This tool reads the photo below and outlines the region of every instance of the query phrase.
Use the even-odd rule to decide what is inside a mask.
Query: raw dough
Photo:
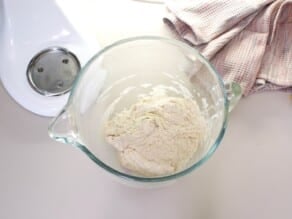
[[[106,123],[105,128],[106,141],[118,150],[121,164],[124,167],[138,174],[146,176],[159,176],[168,175],[184,168],[188,165],[197,149],[204,139],[206,132],[206,122],[197,104],[194,100],[177,97],[159,96],[149,96],[143,98],[135,104],[119,113],[115,114],[113,118]]]

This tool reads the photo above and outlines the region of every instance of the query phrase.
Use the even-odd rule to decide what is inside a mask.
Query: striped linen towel
[[[233,81],[238,82],[242,87],[245,96],[254,92],[262,90],[288,90],[292,91],[292,0],[166,0],[166,5],[168,12],[164,18],[164,22],[175,32],[178,37],[188,42],[197,48],[206,58],[210,60],[226,82]]]

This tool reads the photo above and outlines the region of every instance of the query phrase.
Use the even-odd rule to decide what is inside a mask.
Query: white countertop
[[[17,105],[7,94],[0,85],[1,112],[0,117],[0,219],[82,219],[144,218],[191,219],[197,218],[204,219],[223,219],[234,218],[238,219],[255,218],[275,219],[274,218],[288,219],[292,217],[291,207],[292,199],[292,100],[290,95],[286,93],[274,92],[256,94],[242,100],[231,114],[228,128],[225,136],[218,150],[208,162],[188,176],[171,186],[159,189],[147,190],[130,188],[115,182],[81,152],[73,147],[55,142],[48,137],[47,130],[49,119],[36,116]],[[156,35],[171,36],[161,20],[164,10],[162,5],[133,2],[129,0],[101,1],[101,6],[97,11],[102,19],[97,22],[98,33],[97,38],[102,46],[124,37],[147,34]],[[109,9],[116,15],[110,16]]]

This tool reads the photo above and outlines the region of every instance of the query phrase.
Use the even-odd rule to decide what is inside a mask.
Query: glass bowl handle
[[[240,85],[238,83],[234,82],[229,82],[231,83],[227,83],[224,85],[225,87],[227,97],[229,106],[228,109],[229,112],[231,112],[237,104],[241,98],[242,96],[242,89]]]

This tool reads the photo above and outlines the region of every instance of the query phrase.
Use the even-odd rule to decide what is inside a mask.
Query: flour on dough
[[[143,98],[139,101],[128,108],[114,115],[113,118],[106,122],[105,129],[106,141],[117,149],[122,167],[141,175],[148,176],[158,176],[169,175],[185,168],[189,163],[193,157],[196,151],[204,139],[206,134],[206,122],[197,104],[194,100],[179,97],[159,96],[149,96]]]

